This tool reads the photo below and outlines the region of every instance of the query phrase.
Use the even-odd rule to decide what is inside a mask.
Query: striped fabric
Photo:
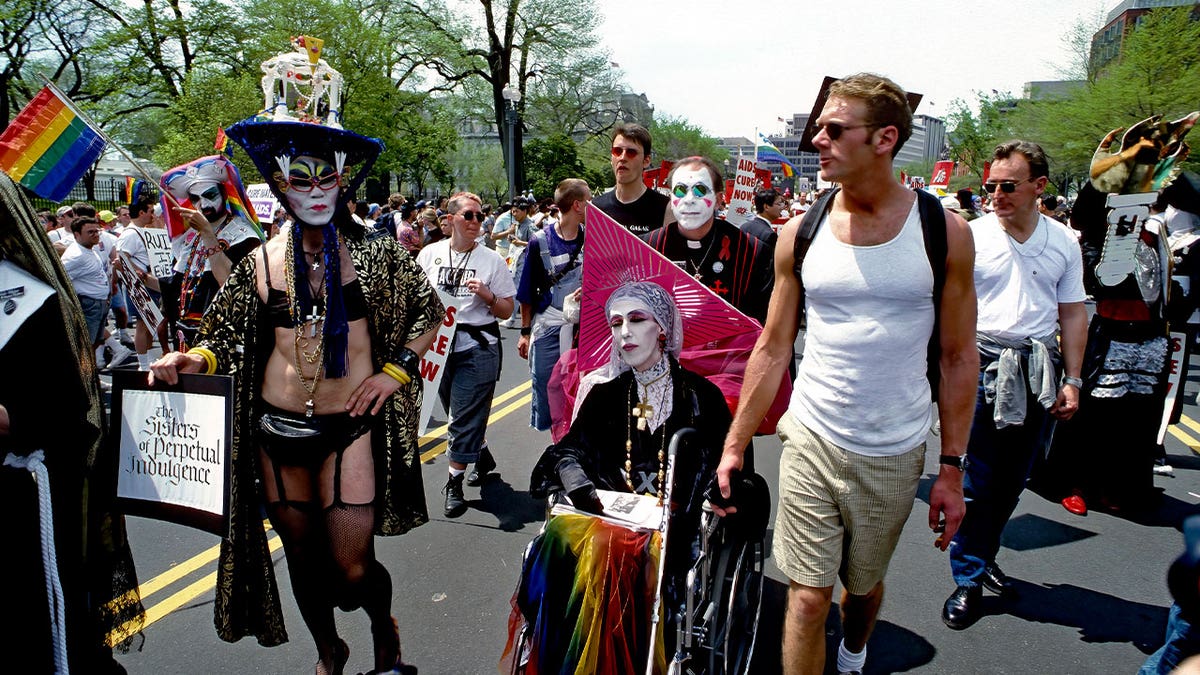
[[[83,175],[100,156],[106,147],[104,139],[77,114],[68,103],[49,87],[44,87],[18,115],[0,137],[0,168],[14,180],[47,200],[62,201]]]

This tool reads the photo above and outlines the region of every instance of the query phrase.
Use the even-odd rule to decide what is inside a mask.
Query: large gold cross
[[[637,426],[639,430],[643,431],[647,429],[648,423],[648,419],[653,410],[653,406],[647,403],[640,402],[631,409],[631,413],[633,417],[637,418]]]

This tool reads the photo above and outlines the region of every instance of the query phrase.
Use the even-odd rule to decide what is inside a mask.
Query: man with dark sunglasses
[[[732,474],[741,469],[745,449],[770,406],[791,360],[803,310],[807,319],[804,359],[800,363],[788,410],[777,423],[783,446],[774,551],[777,564],[790,580],[784,625],[783,673],[818,675],[825,667],[825,627],[835,582],[840,577],[844,590],[840,604],[844,637],[837,653],[837,672],[863,672],[868,640],[883,599],[884,578],[925,469],[925,441],[933,421],[928,363],[931,339],[940,350],[937,399],[942,427],[942,457],[939,475],[930,492],[929,526],[951,537],[964,513],[961,466],[974,399],[978,364],[974,342],[975,306],[972,279],[973,249],[967,224],[957,215],[944,212],[945,274],[940,289],[925,243],[922,211],[941,221],[919,195],[894,179],[893,158],[912,132],[912,113],[902,88],[878,75],[858,74],[833,83],[817,124],[816,144],[822,179],[840,184],[840,190],[802,217],[795,217],[781,229],[775,255],[775,284],[768,317],[748,364],[736,413],[717,473],[721,493],[728,498]],[[816,225],[815,234],[798,235],[804,222]]]
[[[641,236],[661,227],[669,221],[667,208],[669,201],[667,196],[646,187],[642,173],[649,167],[652,141],[649,131],[640,125],[631,123],[617,126],[612,133],[611,162],[616,184],[612,190],[594,198],[591,203],[635,234]]]
[[[1068,420],[1078,411],[1083,355],[1088,334],[1081,250],[1071,228],[1039,212],[1038,203],[1048,181],[1048,162],[1041,147],[1028,141],[1010,141],[995,148],[989,178],[984,187],[993,200],[994,211],[969,223],[976,249],[974,275],[978,301],[977,339],[981,365],[975,415],[968,445],[971,461],[965,472],[966,515],[950,546],[951,571],[957,588],[944,604],[942,619],[951,628],[964,629],[977,618],[983,587],[997,594],[1012,595],[1012,583],[996,564],[1002,531],[1016,506],[1036,456],[1047,452],[1056,420]]]

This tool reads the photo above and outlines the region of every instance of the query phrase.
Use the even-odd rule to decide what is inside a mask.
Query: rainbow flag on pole
[[[764,134],[758,133],[759,139],[756,148],[756,160],[763,160],[781,163],[781,169],[785,177],[792,177],[795,173],[794,167],[789,162],[779,149],[770,142]]]
[[[66,99],[48,86],[43,88],[17,116],[0,137],[0,168],[12,178],[45,199],[53,201],[62,201],[83,175],[104,151],[106,144],[101,134],[89,126]]]

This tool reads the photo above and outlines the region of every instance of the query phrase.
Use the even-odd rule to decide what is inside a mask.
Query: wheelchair
[[[673,652],[665,653],[665,670],[656,669],[653,656],[637,668],[650,675],[656,672],[672,675],[746,675],[749,671],[756,641],[764,585],[765,539],[770,510],[769,490],[761,476],[745,471],[733,496],[739,511],[722,519],[705,502],[700,520],[699,554],[686,574],[681,607],[660,607],[664,578],[663,554],[657,571],[658,593],[653,610],[641,620],[652,641],[658,633],[659,615],[665,620],[662,633],[664,640],[670,635],[674,637]],[[524,673],[532,638],[530,624],[522,623],[513,645],[510,673]],[[668,453],[671,463],[679,447],[696,430],[686,427],[675,433],[670,442]],[[522,568],[527,571],[530,556],[537,542],[536,537],[524,550]],[[663,507],[662,549],[670,535],[666,514],[669,507]],[[668,472],[668,485],[674,483],[672,465]],[[545,534],[550,522],[549,517],[540,534]],[[521,588],[527,582],[522,575]]]

